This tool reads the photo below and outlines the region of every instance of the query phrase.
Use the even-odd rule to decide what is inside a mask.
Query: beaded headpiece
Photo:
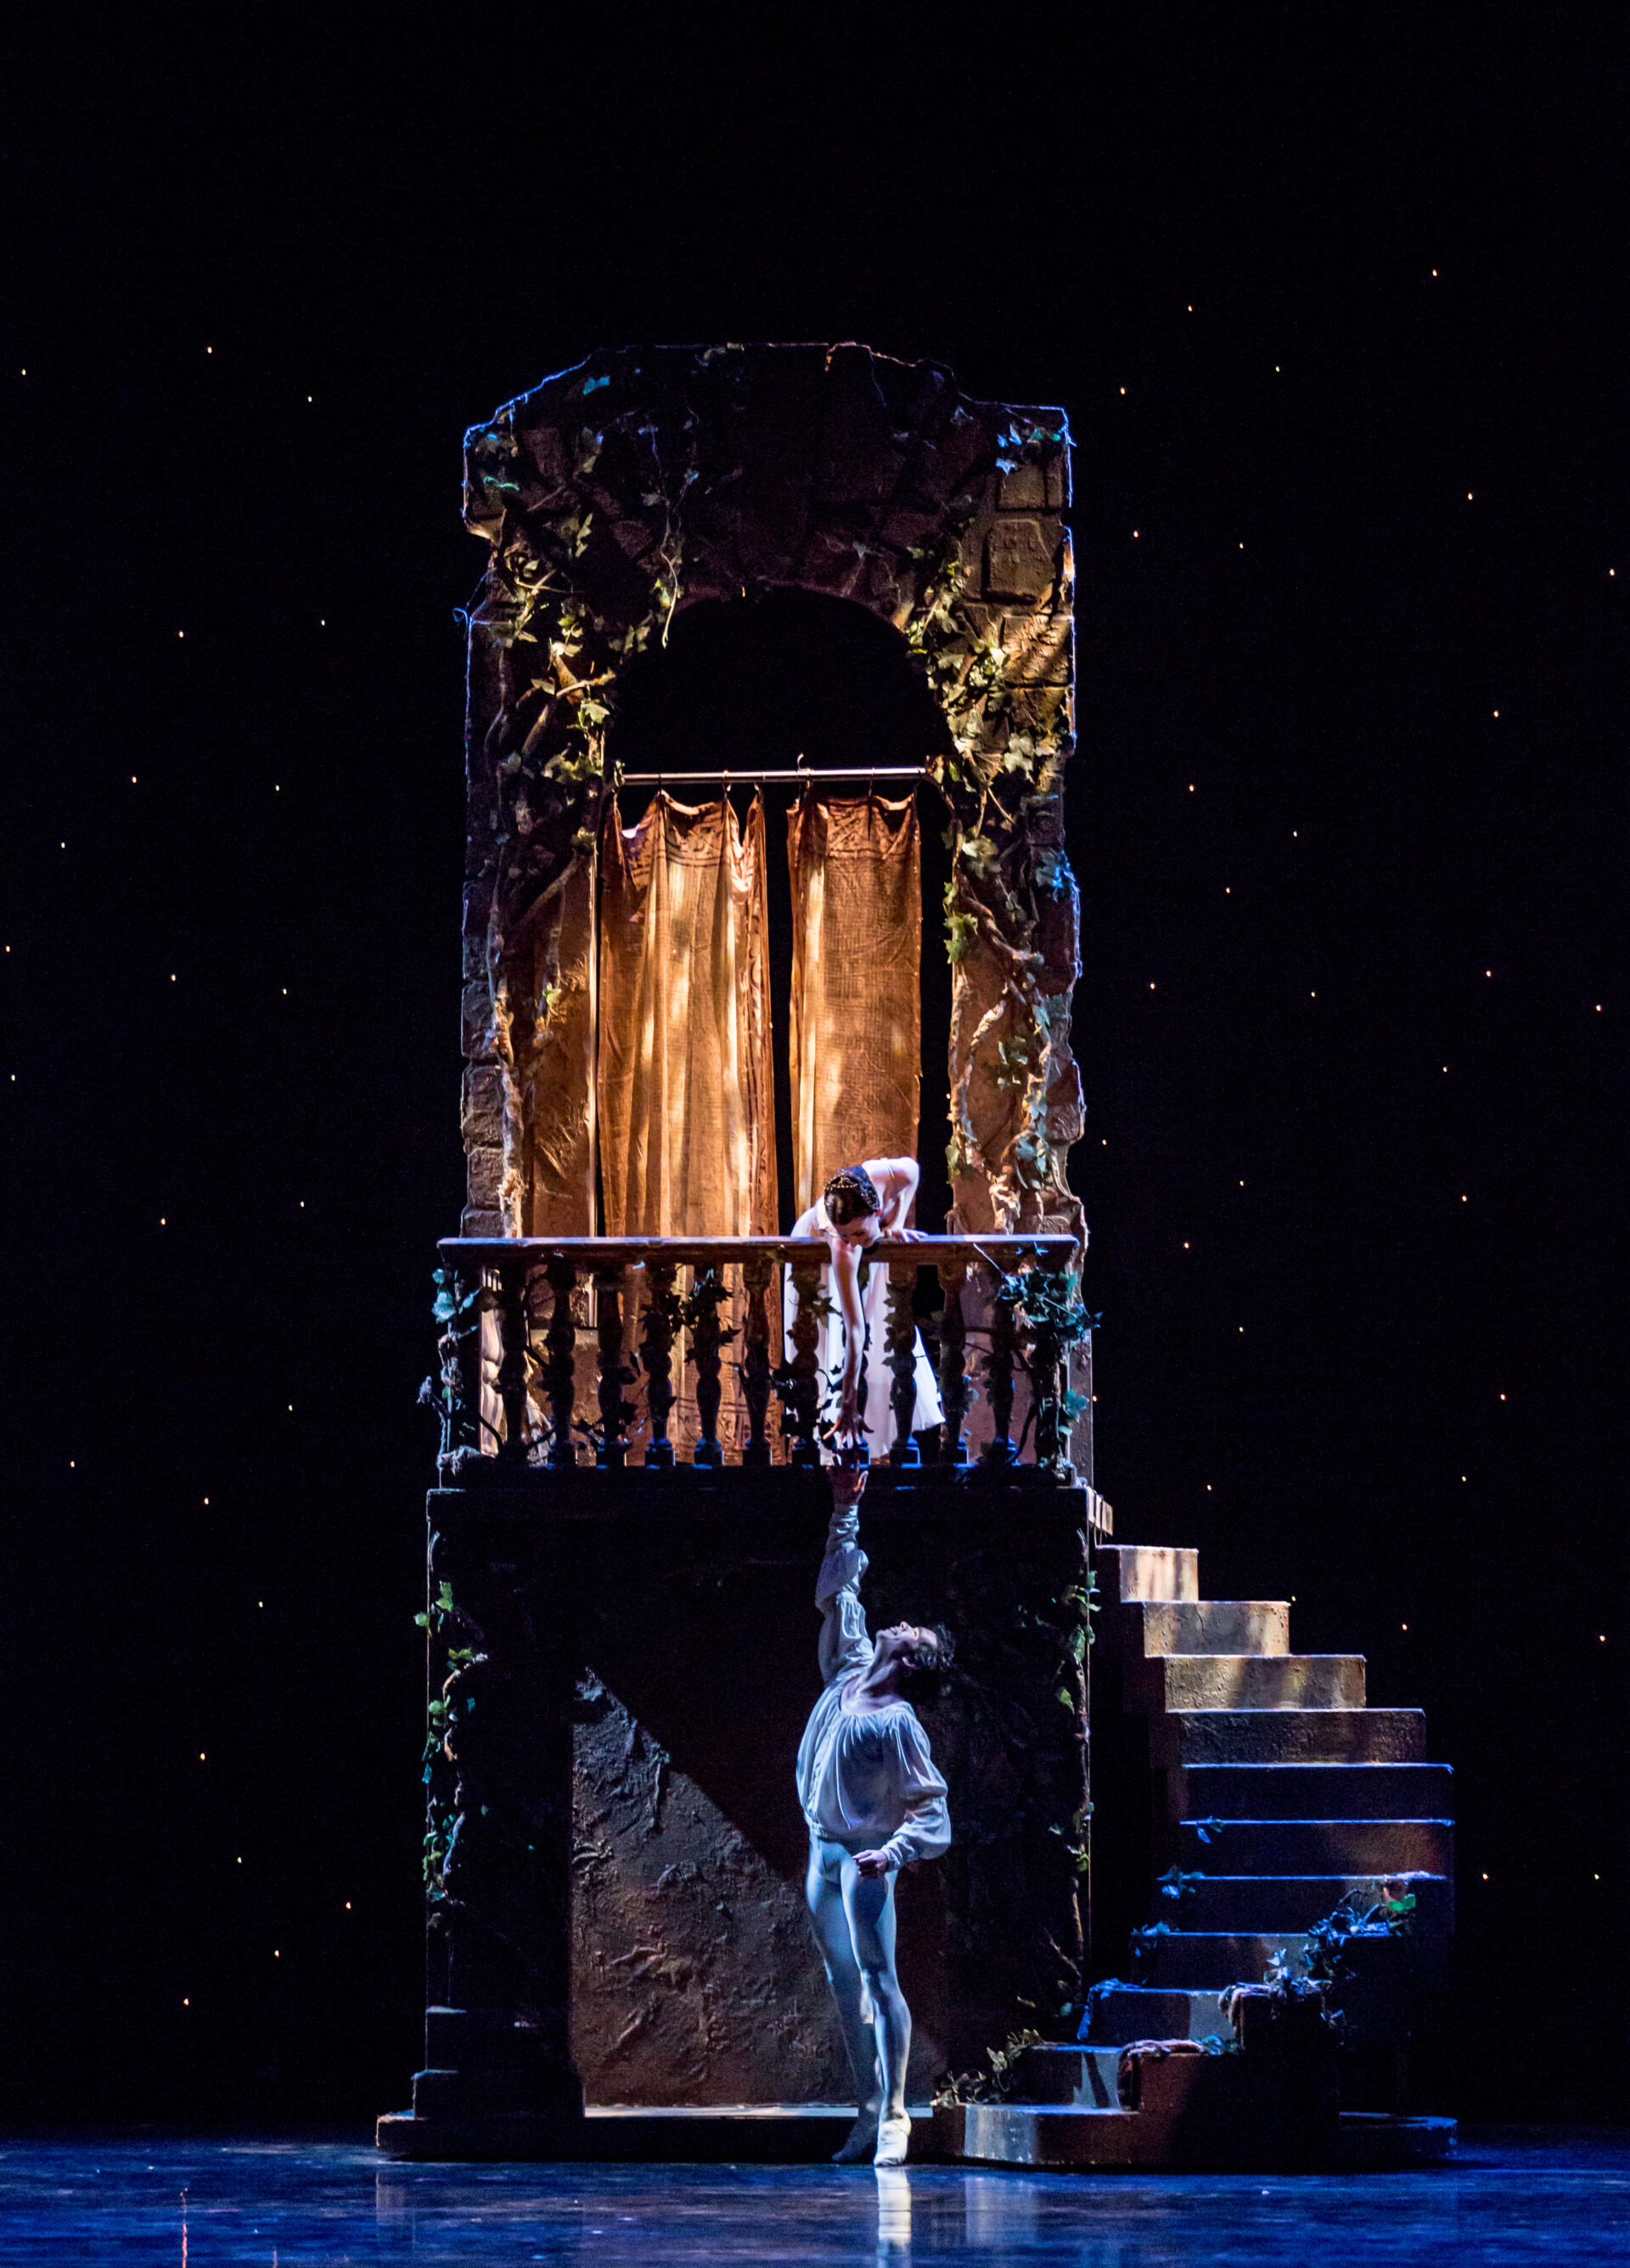
[[[823,1193],[828,1202],[836,1197],[851,1197],[858,1200],[863,1211],[870,1212],[881,1212],[882,1202],[875,1183],[863,1167],[842,1168],[829,1178]]]

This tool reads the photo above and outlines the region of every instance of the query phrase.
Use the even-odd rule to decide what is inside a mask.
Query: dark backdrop
[[[1068,407],[1076,441],[1082,728],[1069,826],[1085,906],[1076,1036],[1092,1116],[1076,1165],[1094,1233],[1101,1480],[1124,1537],[1199,1543],[1211,1594],[1294,1594],[1300,1644],[1364,1650],[1377,1701],[1421,1704],[1458,1776],[1464,1963],[1444,2107],[1515,2117],[1626,2110],[1613,1956],[1626,1867],[1621,1244],[1623,724],[1626,672],[1625,59],[1607,10],[1365,10],[1244,9],[773,11],[751,35],[621,11],[466,18],[408,52],[400,26],[253,45],[240,11],[164,33],[66,10],[40,21],[8,75],[5,194],[4,1039],[7,1178],[4,2089],[14,2115],[361,2119],[405,2102],[418,2010],[421,1523],[432,1242],[456,1226],[461,636],[454,617],[481,564],[457,516],[460,432],[552,369],[624,341],[845,338],[947,361],[971,392]]]

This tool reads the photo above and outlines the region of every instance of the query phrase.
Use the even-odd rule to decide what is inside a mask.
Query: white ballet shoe
[[[910,2141],[910,2118],[907,2116],[883,2118],[878,2124],[873,2164],[879,2167],[898,2166],[906,2162]]]
[[[877,2113],[875,2108],[863,2108],[858,2114],[844,2143],[832,2156],[831,2162],[840,2165],[857,2164],[873,2161],[878,2134]]]

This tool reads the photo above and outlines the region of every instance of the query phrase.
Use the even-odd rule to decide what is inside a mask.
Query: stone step
[[[1015,2058],[1008,2073],[1013,2099],[1028,2103],[1112,2110],[1120,2108],[1117,2087],[1120,2047],[1047,2043],[1024,2048]]]
[[[1141,1638],[1141,1657],[1210,1655],[1287,1655],[1289,1649],[1289,1609],[1287,1601],[1202,1601],[1135,1602],[1123,1609],[1135,1650]]]
[[[1234,1977],[1220,1986],[1143,1985],[1109,1980],[1093,1986],[1089,1995],[1081,2044],[1092,2050],[1118,2049],[1140,2042],[1187,2039],[1202,2044],[1215,2040],[1230,2047],[1235,2040],[1234,2027],[1220,2004],[1233,1984],[1260,1983],[1260,1976]],[[1350,1996],[1363,2003],[1375,2037],[1384,2036],[1387,2011],[1402,2014],[1425,1966],[1416,1948],[1401,1940],[1363,1941],[1363,1960],[1352,1978],[1340,1981],[1332,1990],[1333,2006]]]
[[[377,2122],[376,2146],[391,2158],[412,2161],[547,2160],[603,2163],[794,2164],[826,2162],[845,2139],[855,2119],[853,2104],[761,2103],[730,2105],[600,2106],[553,2117],[535,2112],[387,2114]],[[931,2106],[909,2103],[914,2155],[926,2148],[931,2128]]]
[[[1384,1874],[1409,1871],[1449,1875],[1452,1871],[1452,1822],[1435,1819],[1250,1820],[1189,1818],[1177,1823],[1178,1862],[1181,1871],[1241,1874]]]
[[[1223,1992],[1232,1984],[1265,1982],[1270,1963],[1279,1960],[1297,1977],[1310,1974],[1310,1936],[1300,1932],[1215,1933],[1172,1931],[1134,1940],[1131,1983],[1151,1991]],[[1346,1938],[1331,2005],[1351,2008],[1355,2016],[1408,1995],[1441,1977],[1448,1955],[1448,1931],[1424,1924],[1406,1934],[1363,1933]]]
[[[547,2043],[540,2032],[519,2026],[511,2012],[491,2012],[432,2004],[426,2008],[426,2065],[430,2068],[479,2071],[543,2069],[548,2063]]]
[[[1136,2112],[1014,2102],[936,2105],[932,2130],[935,2155],[954,2161],[1061,2169],[1221,2166],[1234,2170],[1321,2166],[1332,2170],[1369,2171],[1441,2163],[1456,2146],[1456,2122],[1443,2118],[1396,2118],[1353,2113],[1324,2121],[1303,2112],[1250,2058],[1179,2057],[1146,2066],[1142,2075],[1145,2102]]]
[[[1126,2059],[1130,2106],[1017,2101],[957,2107],[955,2118],[936,2112],[935,2138],[949,2155],[988,2159],[1013,2164],[1090,2167],[1201,2164],[1252,2165],[1292,2156],[1333,2155],[1336,2139],[1333,2089],[1326,2102],[1308,2103],[1305,2088],[1293,2092],[1273,2058],[1223,2054],[1164,2054],[1156,2051]],[[1119,2048],[1092,2060],[1113,2084],[1122,2062]]]
[[[1101,1598],[1111,1607],[1136,1601],[1194,1601],[1199,1598],[1198,1553],[1196,1549],[1139,1545],[1099,1545],[1093,1555]]]
[[[1357,2053],[1406,2047],[1416,2027],[1423,1992],[1441,1990],[1447,1981],[1450,1944],[1443,1933],[1373,1933],[1367,1931],[1345,1940],[1327,1994],[1327,2006],[1342,2018],[1342,2046]]]
[[[1036,2168],[1120,2168],[1160,2164],[1169,2139],[1164,2127],[1134,2112],[1101,2109],[996,2102],[936,2105],[934,2116],[934,2154],[942,2159]]]
[[[1446,1764],[1372,1763],[1270,1764],[1244,1763],[1196,1765],[1165,1775],[1172,1817],[1267,1819],[1355,1819],[1447,1818],[1451,1815],[1452,1769]]]
[[[1208,1990],[1215,1993],[1235,1983],[1261,1983],[1270,1962],[1278,1958],[1288,1961],[1297,1976],[1306,1973],[1309,1940],[1304,1933],[1230,1933],[1173,1930],[1171,1933],[1142,1939],[1142,1956],[1134,1962],[1137,1984],[1151,1990]]]
[[[541,2117],[558,2110],[567,2093],[556,2073],[542,2070],[446,2068],[430,2066],[415,2073],[412,2082],[413,2114],[421,2120],[466,2120],[490,2116]]]
[[[1147,2040],[1179,2039],[1232,2041],[1232,2028],[1219,2008],[1219,1988],[1148,1987],[1110,1979],[1090,1988],[1081,2036],[1082,2044],[1094,2047],[1120,2046]]]
[[[1128,1678],[1128,1699],[1164,1712],[1218,1709],[1230,1712],[1340,1709],[1362,1710],[1365,1699],[1365,1663],[1362,1656],[1342,1654],[1197,1654],[1165,1656],[1137,1666],[1136,1675]]]
[[[1390,2171],[1443,2163],[1454,2152],[1457,2140],[1457,2121],[1445,2117],[1410,2117],[1377,2113],[1342,2112],[1339,2121],[1336,2168],[1342,2172]]]
[[[1358,1901],[1367,1910],[1378,1903],[1390,1884],[1393,1894],[1416,1896],[1416,1926],[1447,1934],[1452,1922],[1452,1884],[1445,1875],[1404,1870],[1388,1876],[1362,1874],[1189,1875],[1179,1896],[1160,1893],[1153,1918],[1185,1933],[1271,1936],[1305,1932],[1347,1900]]]
[[[1273,1710],[1223,1707],[1171,1708],[1150,1724],[1151,1762],[1167,1768],[1209,1764],[1407,1763],[1423,1759],[1425,1752],[1424,1712],[1412,1709],[1369,1709],[1360,1706]]]

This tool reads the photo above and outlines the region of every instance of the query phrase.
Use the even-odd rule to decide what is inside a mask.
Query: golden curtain
[[[762,799],[755,796],[744,828],[726,799],[694,808],[659,792],[635,827],[623,831],[613,803],[607,814],[602,847],[598,1099],[605,1233],[612,1236],[775,1234],[778,1228],[767,932],[765,823]]]
[[[870,1156],[916,1154],[921,1082],[921,851],[915,800],[827,799],[807,792],[788,820],[793,920],[790,1071],[797,1211],[813,1204],[833,1171]]]

